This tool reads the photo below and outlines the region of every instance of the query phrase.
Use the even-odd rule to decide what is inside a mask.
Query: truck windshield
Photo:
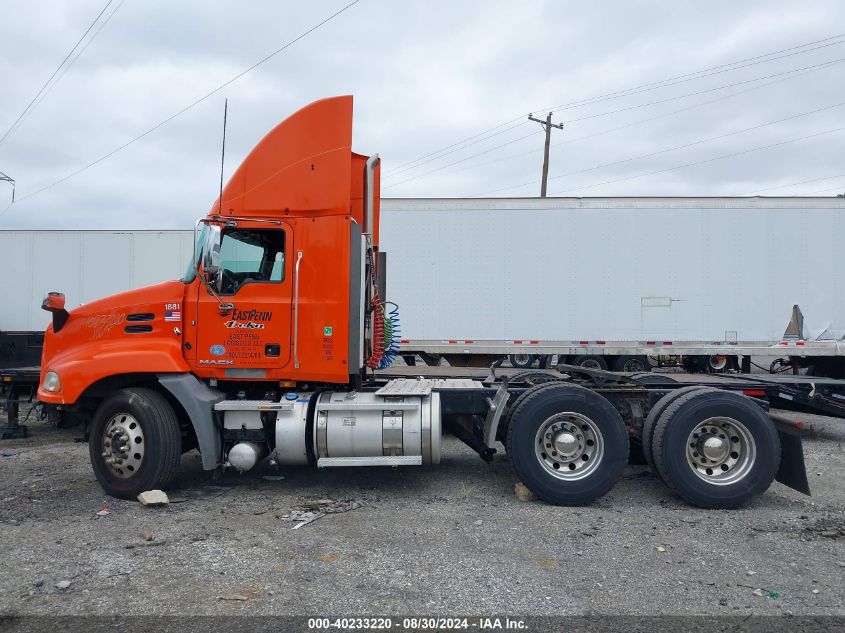
[[[203,246],[207,230],[207,224],[203,223],[202,228],[198,235],[194,251],[191,256],[186,272],[182,279],[183,283],[192,283],[196,277],[199,263],[202,253],[202,246]]]

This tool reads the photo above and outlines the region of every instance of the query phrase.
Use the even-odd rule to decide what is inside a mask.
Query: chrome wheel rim
[[[530,359],[530,355],[526,354],[515,354],[513,358],[514,358],[515,364],[522,365],[527,365]]]
[[[604,454],[604,442],[603,437],[594,421],[583,414],[572,412],[563,412],[547,418],[540,426],[535,436],[535,456],[546,471],[556,478],[568,481],[580,480],[588,476],[598,468]]]
[[[122,478],[128,478],[137,473],[143,462],[145,451],[145,439],[141,425],[132,415],[125,413],[118,413],[111,418],[105,426],[102,437],[102,455],[104,462],[115,476]]]
[[[735,419],[727,417],[713,417],[705,420],[696,425],[688,437],[686,448],[687,463],[695,474],[702,480],[715,485],[727,485],[735,483],[746,477],[753,467],[756,460],[756,444],[752,435],[745,425]]]

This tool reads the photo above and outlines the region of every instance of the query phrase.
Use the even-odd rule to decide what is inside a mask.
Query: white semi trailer
[[[753,198],[604,198],[382,199],[382,248],[388,255],[387,296],[401,308],[402,336],[399,348],[406,360],[480,367],[506,355],[516,367],[564,362],[595,369],[644,370],[655,364],[684,363],[688,369],[748,368],[751,357],[768,367],[812,367],[811,371],[840,377],[845,356],[845,295],[825,281],[835,278],[845,223],[845,198]],[[6,272],[5,298],[0,307],[0,368],[11,365],[11,355],[36,346],[50,316],[38,308],[45,293],[61,286],[71,306],[168,278],[180,277],[193,249],[193,231],[0,231],[0,262]]]
[[[388,296],[400,306],[402,321],[401,353],[410,361],[419,357],[433,364],[445,359],[453,365],[483,365],[507,354],[517,366],[558,359],[596,369],[640,370],[647,364],[683,361],[689,369],[720,369],[754,361],[777,367],[811,366],[828,375],[842,376],[845,297],[831,282],[839,266],[845,218],[844,197],[720,198],[599,198],[395,199],[383,201],[382,244],[388,253]]]

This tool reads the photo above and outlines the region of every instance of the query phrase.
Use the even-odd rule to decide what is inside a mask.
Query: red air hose
[[[375,289],[371,303],[372,311],[372,353],[367,362],[367,367],[374,369],[378,369],[383,359],[385,348],[384,330],[385,320],[384,307],[380,301],[377,288]]]

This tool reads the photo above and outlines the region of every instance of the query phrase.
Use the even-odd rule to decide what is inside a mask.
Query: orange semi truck
[[[827,381],[828,391],[802,377],[731,377],[709,384],[682,384],[665,375],[609,372],[561,365],[558,372],[528,371],[509,377],[472,378],[386,376],[373,371],[389,364],[396,351],[394,309],[379,296],[379,158],[352,152],[352,96],[342,96],[314,102],[283,121],[259,142],[232,177],[207,216],[196,223],[196,250],[182,279],[121,293],[67,311],[63,294],[50,292],[41,307],[53,314],[45,335],[38,398],[45,408],[83,423],[95,475],[106,492],[123,498],[166,486],[175,475],[182,453],[198,448],[204,469],[248,470],[270,455],[282,466],[325,467],[426,465],[439,463],[442,430],[452,432],[488,462],[503,445],[518,477],[543,500],[556,504],[586,504],[608,492],[621,475],[633,446],[665,482],[690,503],[703,507],[734,508],[767,489],[775,478],[808,494],[800,436],[785,420],[768,414],[769,406],[800,403],[825,409],[816,399],[823,391],[832,403],[825,412],[842,415],[830,393],[845,389],[838,381]]]

